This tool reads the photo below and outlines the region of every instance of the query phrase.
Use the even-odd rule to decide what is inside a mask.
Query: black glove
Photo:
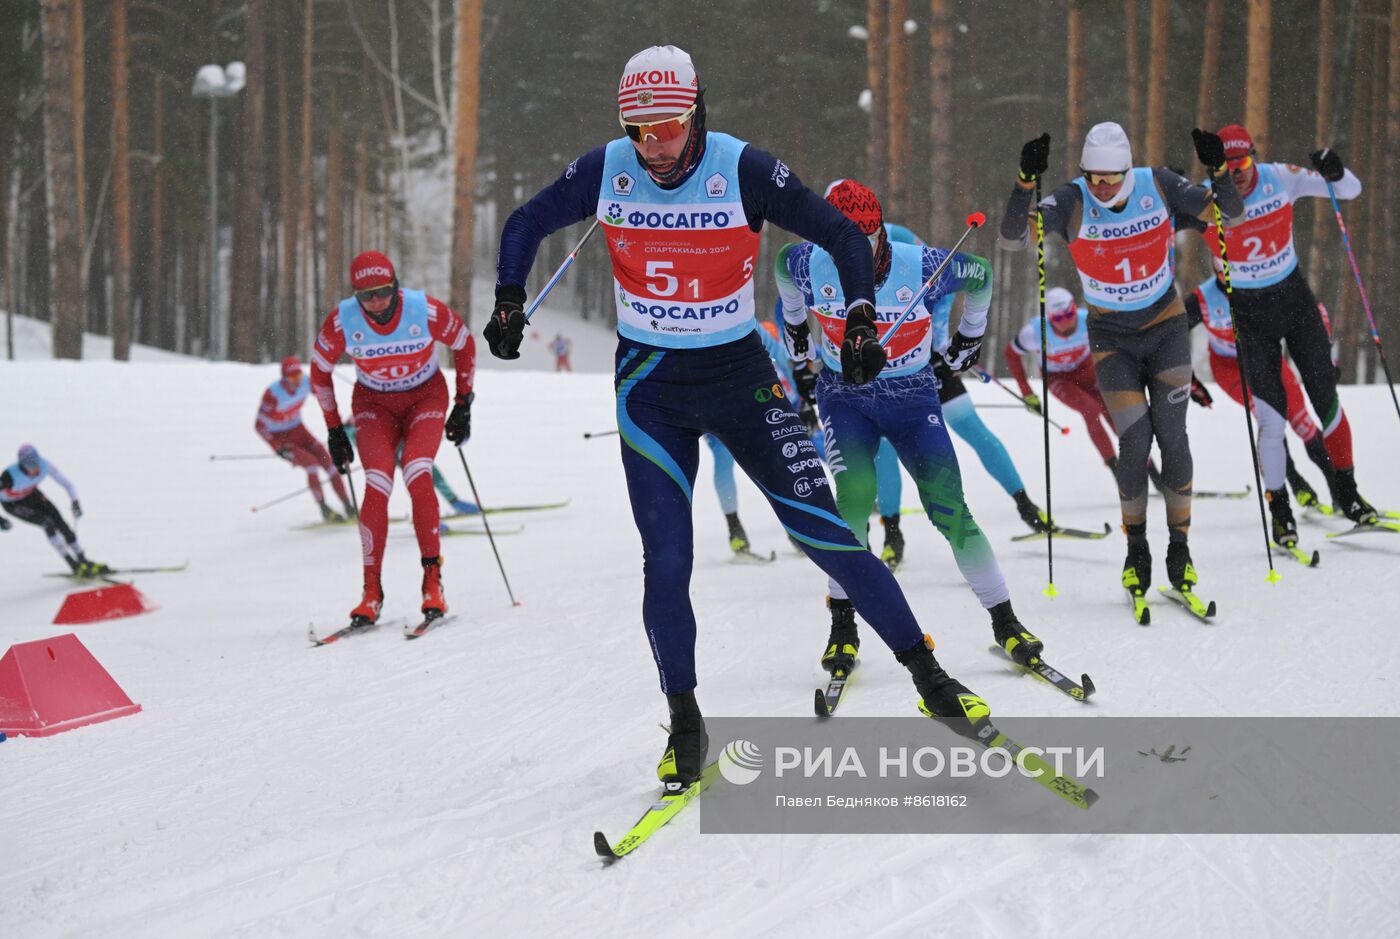
[[[474,391],[464,396],[458,396],[455,404],[446,421],[445,428],[445,438],[459,447],[471,437],[471,406],[474,399]]]
[[[1020,178],[1028,182],[1033,180],[1045,172],[1048,167],[1048,156],[1051,137],[1048,133],[1043,133],[1040,137],[1030,140],[1023,145],[1020,156]]]
[[[852,384],[863,385],[875,379],[886,363],[886,353],[879,343],[874,323],[875,310],[870,303],[862,301],[847,310],[845,333],[841,351],[842,374],[844,379]]]
[[[78,499],[71,502],[71,511],[75,521],[81,518],[83,513]]]
[[[0,515],[0,531],[8,531],[11,527],[11,522],[7,519]]]
[[[1213,400],[1208,390],[1200,380],[1193,374],[1191,379],[1190,394],[1193,401],[1202,407],[1209,408],[1213,407]]]
[[[1224,145],[1221,139],[1217,134],[1197,128],[1193,128],[1192,133],[1193,142],[1199,161],[1212,172],[1219,170],[1226,162]]]
[[[343,426],[338,426],[330,429],[328,433],[328,447],[333,463],[342,475],[348,474],[350,465],[354,459],[354,450],[347,432]]]
[[[948,348],[942,355],[950,370],[955,373],[967,370],[977,363],[980,356],[982,337],[969,338],[957,330],[952,337]]]
[[[1314,168],[1328,181],[1333,183],[1341,181],[1344,175],[1344,167],[1340,156],[1329,147],[1310,153],[1310,159]]]
[[[498,358],[510,360],[520,358],[519,347],[523,339],[526,322],[523,311],[525,296],[524,288],[506,285],[498,289],[497,301],[488,322],[483,330],[483,336],[492,354]]]
[[[291,448],[285,446],[276,449],[276,455],[281,458],[290,462],[294,462],[295,456]]]

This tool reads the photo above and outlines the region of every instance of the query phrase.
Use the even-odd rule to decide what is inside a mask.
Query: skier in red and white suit
[[[309,381],[304,375],[300,359],[290,355],[282,361],[280,379],[269,386],[263,394],[255,424],[256,431],[279,456],[307,473],[308,485],[325,521],[342,521],[341,517],[327,505],[318,472],[324,470],[344,508],[346,518],[354,518],[353,507],[340,477],[332,472],[333,464],[325,447],[311,435],[301,420],[301,409],[310,391]]]
[[[359,525],[363,553],[364,591],[361,603],[351,612],[352,621],[376,622],[384,600],[380,575],[387,525],[387,505],[392,486],[396,452],[402,442],[403,478],[412,500],[413,520],[423,565],[422,610],[430,616],[447,612],[440,577],[439,510],[432,482],[432,464],[442,436],[459,446],[469,438],[476,343],[456,313],[444,303],[419,291],[401,288],[390,260],[378,251],[358,254],[350,267],[354,295],[341,301],[324,320],[312,353],[312,388],[325,415],[332,459],[342,474],[347,473],[355,454],[337,408],[331,370],[342,353],[348,353],[356,366],[357,380],[351,401],[366,484]],[[448,390],[435,353],[435,341],[452,348],[456,378],[454,405],[448,415]]]

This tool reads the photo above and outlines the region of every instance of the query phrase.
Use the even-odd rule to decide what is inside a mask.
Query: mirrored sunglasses
[[[385,299],[393,295],[395,288],[393,284],[387,284],[379,287],[360,291],[356,291],[356,298],[363,303],[375,299]]]
[[[628,122],[619,115],[619,121],[629,139],[640,143],[650,137],[664,143],[686,134],[689,122],[696,112],[697,105],[693,105],[679,116],[652,123],[641,122],[641,123]]]

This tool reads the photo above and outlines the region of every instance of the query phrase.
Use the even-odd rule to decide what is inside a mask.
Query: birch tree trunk
[[[457,0],[455,35],[456,62],[455,93],[453,238],[452,242],[449,305],[471,326],[471,291],[474,273],[474,246],[475,196],[480,84],[481,0]]]
[[[73,29],[74,15],[71,0],[44,0],[41,19],[43,46],[43,77],[45,89],[45,188],[49,235],[50,303],[52,310],[52,345],[54,358],[80,359],[82,354],[83,323],[79,267],[82,240],[77,216],[76,175],[73,107],[75,96]]]
[[[1272,0],[1249,0],[1245,123],[1259,153],[1267,155],[1271,153],[1269,123]]]
[[[128,86],[129,77],[128,58],[127,0],[110,0],[109,14],[113,168],[112,184],[113,202],[113,272],[114,276],[112,334],[114,360],[129,360],[132,331],[131,260],[132,255],[131,200],[129,151]]]
[[[954,25],[950,0],[930,0],[930,130],[929,147],[930,211],[928,221],[928,236],[933,243],[941,243],[952,234],[952,211],[954,163],[952,144],[954,121],[952,78],[954,47]]]

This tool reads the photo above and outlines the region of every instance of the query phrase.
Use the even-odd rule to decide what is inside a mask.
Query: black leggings
[[[52,543],[58,535],[70,546],[77,542],[77,537],[51,502],[37,489],[29,495],[16,501],[0,503],[8,513],[24,521],[41,527]]]
[[[1096,327],[1094,319],[1089,320],[1089,334],[1099,390],[1119,437],[1119,460],[1115,471],[1124,525],[1144,524],[1148,505],[1148,461],[1154,436],[1162,455],[1161,475],[1171,541],[1186,541],[1190,523],[1193,466],[1186,426],[1192,369],[1188,326],[1184,310],[1140,331],[1125,333]]]

